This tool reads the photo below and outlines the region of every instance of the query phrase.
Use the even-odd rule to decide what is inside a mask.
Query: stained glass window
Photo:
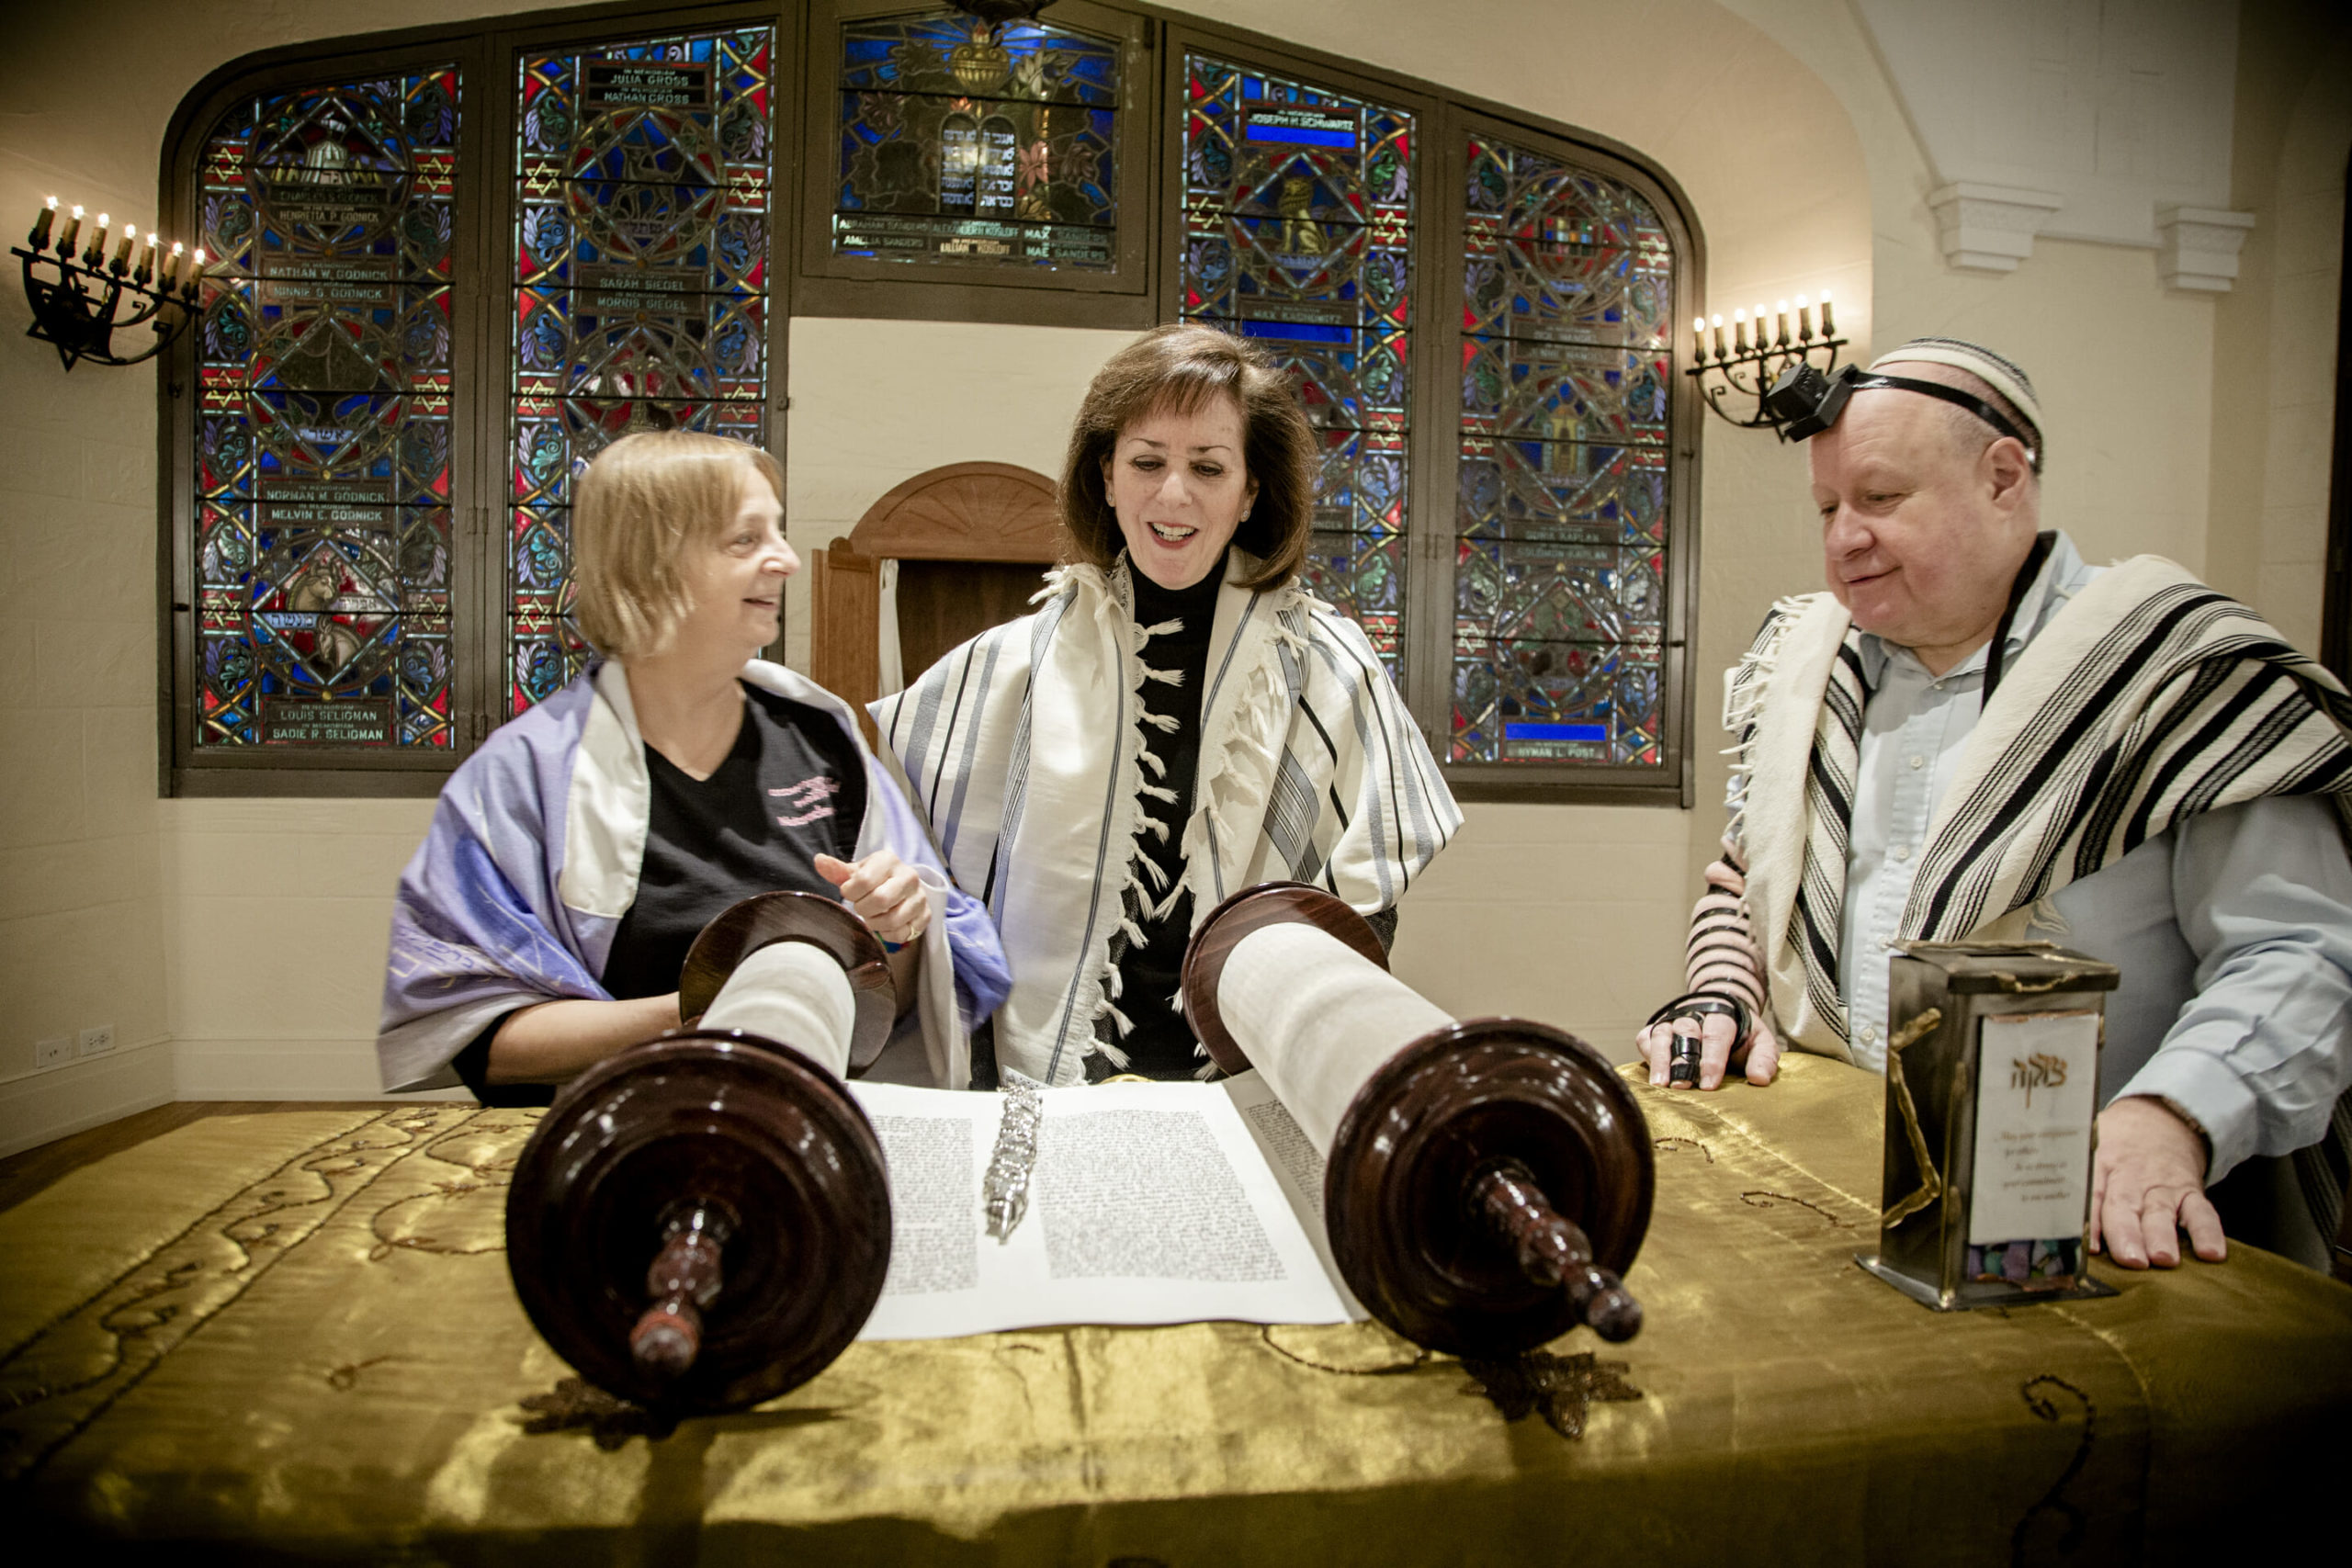
[[[839,140],[831,223],[834,254],[883,261],[1107,272],[1117,265],[1116,117],[1120,96],[1118,40],[1032,19],[995,28],[957,11],[852,19],[841,27]]]
[[[1564,761],[1657,766],[1666,616],[1672,259],[1669,237],[1654,208],[1629,185],[1476,134],[1467,143],[1452,758],[1455,761]]]
[[[452,253],[459,78],[448,66],[243,99],[216,127],[203,146],[198,181],[200,242],[216,260],[196,340],[198,396],[195,446],[195,742],[198,748],[452,748],[451,552]]]
[[[602,447],[635,429],[685,428],[761,442],[765,425],[775,38],[764,26],[590,47],[521,61],[516,111],[515,258],[511,435],[513,502],[507,536],[507,711],[519,713],[555,691],[584,663],[588,649],[571,619],[570,513],[573,478]]]
[[[1186,59],[1184,231],[1182,243],[1181,315],[1208,321],[1257,340],[1292,370],[1323,445],[1322,472],[1306,574],[1314,590],[1360,623],[1396,678],[1402,679],[1409,389],[1408,351],[1413,308],[1413,115],[1340,93],[1195,54]]]

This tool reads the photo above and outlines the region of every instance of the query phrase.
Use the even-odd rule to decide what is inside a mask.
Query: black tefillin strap
[[[2005,609],[1989,645],[1979,710],[1989,705],[2003,672],[2006,657],[2006,642],[2024,596],[2043,568],[2058,538],[2054,530],[2039,533],[2033,545],[2013,581]]]
[[[1764,399],[1766,412],[1776,421],[1782,440],[1801,442],[1836,424],[1853,391],[1871,389],[1900,389],[1940,400],[1967,411],[2003,435],[2018,440],[2027,450],[2030,465],[2038,474],[2041,461],[2038,440],[1988,402],[1962,389],[1935,382],[1869,372],[1849,364],[1833,379],[1808,364],[1792,366],[1776,381]]]
[[[1714,993],[1689,993],[1660,1007],[1650,1018],[1645,1028],[1687,1019],[1702,1021],[1706,1016],[1728,1015],[1734,1022],[1734,1047],[1748,1033],[1747,1009],[1737,998]],[[1669,1083],[1697,1083],[1703,1043],[1700,1036],[1673,1033],[1669,1042]]]

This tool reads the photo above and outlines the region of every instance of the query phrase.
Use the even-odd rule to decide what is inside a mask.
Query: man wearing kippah
[[[1847,375],[1786,428],[1807,444],[1829,591],[1781,602],[1727,682],[1725,721],[1739,741],[1730,827],[1692,922],[1687,987],[1639,1035],[1654,1084],[1669,1084],[1675,1035],[1702,1040],[1695,1087],[1714,1089],[1729,1068],[1768,1085],[1785,1045],[1884,1070],[1890,954],[1904,941],[2048,939],[2118,965],[2123,982],[2108,1008],[2090,1238],[2127,1268],[2177,1264],[2182,1229],[2199,1258],[2225,1256],[2221,1201],[2232,1233],[2325,1269],[2343,1198],[2352,1062],[2352,697],[2256,615],[2155,556],[2093,568],[2039,517],[2044,419],[2026,373],[1996,353],[1954,339],[1925,338]]]

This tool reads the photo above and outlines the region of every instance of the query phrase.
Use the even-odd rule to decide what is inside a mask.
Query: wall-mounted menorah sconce
[[[1790,301],[1780,301],[1770,328],[1765,305],[1755,306],[1752,340],[1747,310],[1735,310],[1728,343],[1723,315],[1693,319],[1694,355],[1687,374],[1697,379],[1706,405],[1725,421],[1745,429],[1771,428],[1786,441],[1780,420],[1766,406],[1766,397],[1778,378],[1798,365],[1812,363],[1816,353],[1826,355],[1818,365],[1825,377],[1837,370],[1839,350],[1848,341],[1836,334],[1830,295],[1825,288],[1818,297],[1819,330],[1815,333],[1812,306],[1804,295],[1795,296],[1795,332],[1791,331]],[[1753,407],[1743,409],[1730,403],[1735,398],[1747,400]]]
[[[164,253],[161,237],[150,230],[133,265],[140,234],[134,225],[126,225],[113,256],[106,255],[110,217],[102,212],[85,243],[83,240],[84,208],[74,206],[62,233],[52,237],[59,213],[57,197],[51,197],[23,245],[10,253],[22,259],[25,288],[34,317],[28,334],[54,344],[67,370],[83,360],[115,366],[137,364],[161,354],[187,326],[200,300],[207,254],[200,248],[184,264],[182,243],[175,241]],[[156,341],[136,354],[117,353],[112,341],[116,331],[152,323]]]

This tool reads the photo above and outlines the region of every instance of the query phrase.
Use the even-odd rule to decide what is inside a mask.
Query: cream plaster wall
[[[156,492],[154,367],[61,369],[51,346],[25,337],[28,309],[14,286],[0,291],[0,1154],[187,1094],[333,1096],[374,1089],[370,1041],[392,878],[423,824],[423,803],[170,802],[156,799]],[[356,0],[220,0],[199,8],[157,0],[115,0],[106,6],[10,8],[0,67],[0,207],[12,237],[49,193],[144,227],[155,220],[157,160],[167,120],[184,96],[214,67],[258,48],[385,26],[385,8]],[[35,1042],[103,1021],[117,1026],[114,1053],[36,1073]],[[499,7],[413,0],[397,19],[420,25]],[[389,821],[402,846],[360,869],[352,864]],[[219,850],[240,831],[251,856],[234,866]],[[96,58],[109,62],[102,88],[87,73]]]
[[[2247,0],[2242,18],[2232,206],[2261,215],[2242,254],[2238,285],[2217,303],[2208,574],[2215,585],[2255,604],[2298,647],[2315,651],[2322,629],[2347,149],[2352,149],[2352,16],[2312,0]]]
[[[427,816],[420,802],[159,802],[153,799],[153,385],[150,370],[61,372],[25,337],[22,300],[0,295],[0,646],[13,669],[0,766],[0,1151],[166,1095],[350,1094],[373,1085],[369,1040],[391,881]],[[1987,279],[1946,271],[1923,197],[1936,182],[1847,0],[1197,0],[1193,11],[1517,106],[1628,143],[1679,180],[1706,243],[1712,298],[1724,306],[1830,285],[1857,347],[1934,330],[1977,335],[2014,352],[2036,373],[2052,423],[2050,508],[2094,556],[2156,547],[2197,568],[2231,530],[2210,519],[2214,302],[2164,292],[2149,252],[2046,242],[2017,275]],[[1722,763],[1702,746],[1697,811],[1475,806],[1462,839],[1410,897],[1398,967],[1451,1009],[1528,1011],[1614,1047],[1676,980],[1685,901],[1717,830]],[[896,481],[932,464],[988,456],[1052,471],[1077,394],[1118,333],[804,320],[791,323],[786,447],[795,544],[820,547]],[[349,1],[204,0],[198,8],[146,1],[16,20],[0,70],[0,212],[28,213],[50,190],[143,221],[165,118],[206,71],[252,49],[382,25],[383,9]],[[1715,424],[1702,430],[1705,545],[1695,654],[1702,743],[1713,721],[1715,679],[1774,596],[1812,587],[1818,570],[1801,452]],[[127,1043],[114,1061],[29,1076],[34,1038],[110,1018]],[[76,73],[101,45],[114,64],[101,113]],[[404,6],[401,24],[489,13],[499,6],[441,3]],[[795,597],[795,648],[806,648],[806,604]]]

